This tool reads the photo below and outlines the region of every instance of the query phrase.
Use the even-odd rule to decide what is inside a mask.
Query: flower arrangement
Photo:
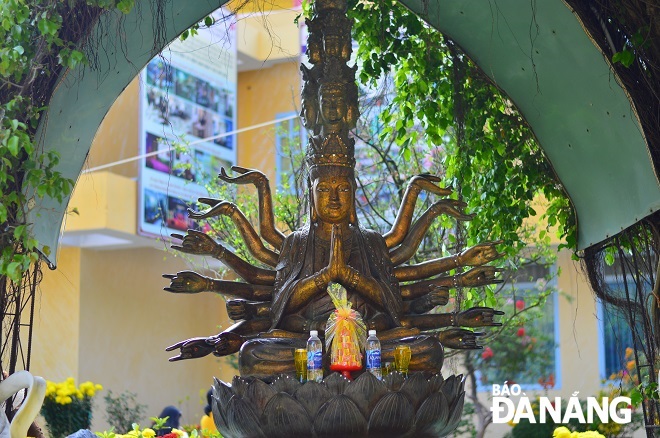
[[[45,420],[49,434],[51,438],[59,438],[67,436],[81,429],[89,429],[92,418],[92,399],[97,392],[103,389],[101,385],[88,381],[82,383],[76,388],[75,379],[71,377],[62,382],[47,381],[46,393],[41,413]]]
[[[133,429],[123,434],[114,432],[114,430],[94,433],[100,438],[154,438],[156,434],[155,430],[162,428],[167,418],[160,418],[152,417],[151,420],[155,422],[151,428],[149,427],[142,428],[136,423],[133,424]],[[174,428],[168,433],[159,438],[197,438],[201,437],[197,427],[193,426],[184,426],[182,430]],[[212,438],[223,438],[217,431],[205,436]]]
[[[553,434],[553,438],[606,438],[605,436],[596,431],[591,430],[587,431],[581,432],[570,431],[567,427],[562,426],[554,430]]]

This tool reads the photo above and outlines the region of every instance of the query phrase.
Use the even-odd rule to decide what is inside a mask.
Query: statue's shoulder
[[[276,268],[276,270],[280,270],[286,266],[291,265],[293,259],[299,259],[303,254],[306,242],[309,235],[309,227],[304,227],[294,231],[285,237],[284,241],[281,248],[280,255]]]
[[[384,241],[385,242],[383,237],[379,232],[369,229],[364,228],[360,228],[360,231],[365,240],[370,244],[379,244],[377,245],[384,244]]]

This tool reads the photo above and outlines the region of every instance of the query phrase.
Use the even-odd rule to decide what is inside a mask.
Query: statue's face
[[[327,56],[334,57],[338,57],[341,55],[342,43],[340,38],[336,35],[326,35],[325,38],[325,52]]]
[[[320,176],[313,181],[312,189],[313,191],[313,201],[316,212],[319,219],[325,222],[334,224],[343,222],[349,219],[354,202],[354,194],[353,187],[349,178],[345,176]]]
[[[320,98],[321,114],[324,121],[332,124],[340,122],[345,117],[347,110],[346,100],[341,88],[337,87],[321,87],[320,94]]]

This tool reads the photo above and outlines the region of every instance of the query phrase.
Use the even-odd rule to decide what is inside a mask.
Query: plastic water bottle
[[[322,343],[318,336],[318,330],[310,330],[310,336],[307,342],[307,380],[310,381],[322,382],[323,378],[322,357]]]
[[[376,377],[380,380],[382,379],[381,362],[381,347],[380,342],[376,335],[376,330],[369,330],[368,335],[369,335],[366,342],[366,367],[367,371],[372,373]]]

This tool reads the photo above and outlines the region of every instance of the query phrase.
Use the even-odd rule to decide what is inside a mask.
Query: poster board
[[[237,52],[234,25],[221,21],[220,17],[230,15],[221,11],[216,13],[216,24],[210,28],[200,29],[197,35],[190,36],[184,41],[176,40],[165,49],[160,56],[152,59],[142,73],[140,96],[139,144],[141,159],[138,181],[138,234],[167,239],[172,232],[181,234],[188,229],[199,229],[196,223],[188,217],[187,210],[200,197],[209,197],[204,183],[217,176],[221,167],[229,168],[236,163],[236,134],[231,134],[236,128]]]

